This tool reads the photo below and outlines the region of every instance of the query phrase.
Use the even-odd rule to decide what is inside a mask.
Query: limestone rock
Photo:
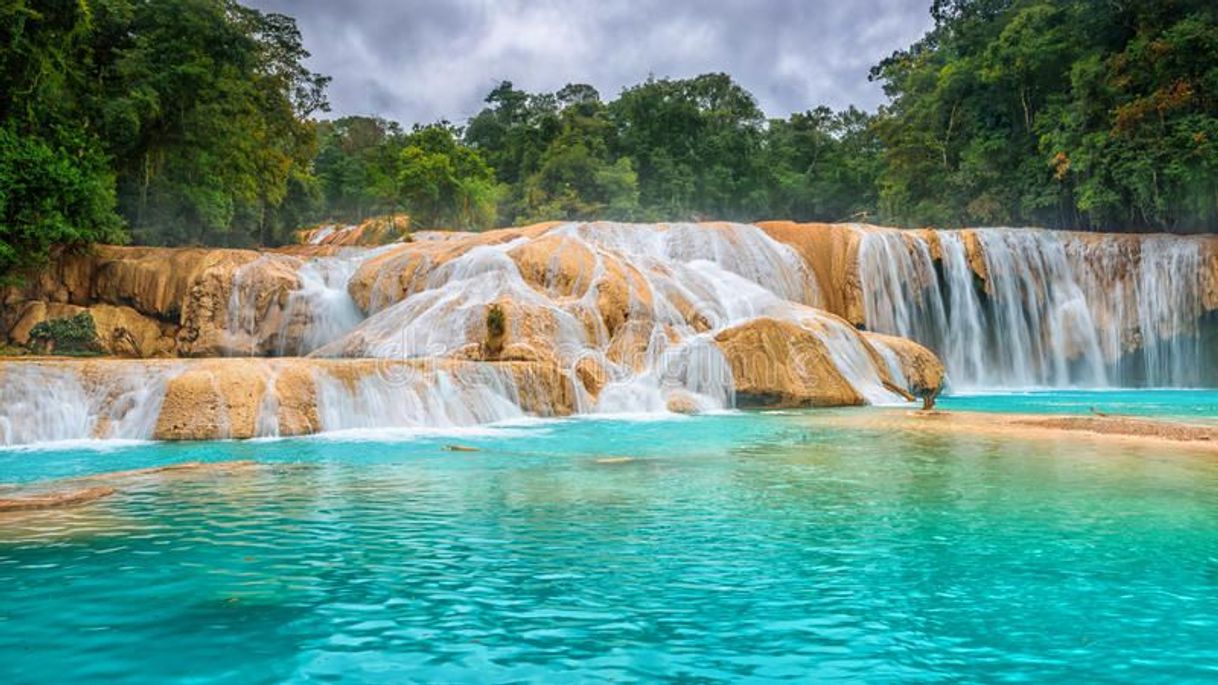
[[[410,218],[403,214],[398,214],[371,218],[356,225],[346,225],[326,224],[300,231],[296,235],[299,242],[306,245],[317,245],[349,247],[357,246],[370,247],[386,245],[409,237]]]
[[[857,325],[865,323],[864,298],[858,271],[858,253],[861,230],[869,230],[866,226],[848,224],[798,223],[786,221],[771,221],[756,224],[772,238],[788,245],[796,250],[816,275],[821,298],[820,307]]]
[[[87,311],[93,318],[102,351],[107,354],[122,357],[144,358],[173,356],[175,351],[175,339],[176,327],[144,315],[129,307],[100,304],[89,307],[54,302],[30,301],[17,306],[18,319],[7,331],[6,337],[13,344],[24,346],[29,344],[29,332],[39,323],[53,319],[68,318]]]
[[[935,354],[922,345],[909,339],[869,332],[863,332],[863,337],[878,351],[890,370],[891,382],[903,388],[916,397],[936,397],[942,389],[945,381],[945,370],[943,364]]]
[[[250,438],[257,435],[257,421],[264,394],[267,390],[267,367],[263,360],[207,360],[192,365],[169,381],[156,425],[154,437],[160,440],[202,440],[232,438]]]
[[[791,321],[762,317],[720,332],[714,340],[731,365],[738,406],[789,407],[824,407],[862,405],[865,400],[835,365],[823,340],[812,331]]]
[[[300,286],[298,271],[302,262],[296,257],[239,251],[220,250],[214,252],[200,264],[183,302],[178,347],[180,356],[209,357],[228,355],[262,356],[272,352],[276,347],[290,293]]]

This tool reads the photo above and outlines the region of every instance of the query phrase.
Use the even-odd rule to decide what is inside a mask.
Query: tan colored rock
[[[552,364],[533,362],[506,362],[486,363],[440,360],[249,359],[229,358],[192,361],[169,381],[153,437],[162,440],[205,440],[229,438],[244,439],[258,436],[272,420],[281,436],[309,434],[324,430],[319,413],[318,378],[331,378],[354,392],[361,382],[370,380],[380,385],[386,399],[402,392],[407,386],[420,388],[437,387],[436,373],[446,373],[456,385],[482,383],[490,374],[503,373],[514,385],[523,411],[542,416],[562,416],[574,413],[576,402],[572,378]]]
[[[10,305],[6,310],[16,314],[15,321],[7,326],[6,337],[10,343],[22,346],[28,345],[31,331],[36,325],[51,318],[48,314],[48,304],[43,301],[29,301]],[[59,307],[65,307],[61,303]]]
[[[865,322],[864,300],[858,272],[858,253],[861,231],[870,228],[851,224],[798,223],[786,221],[769,221],[756,224],[772,238],[791,246],[811,268],[817,279],[822,300],[820,307],[858,326]]]
[[[934,353],[922,345],[909,339],[869,332],[861,333],[868,343],[879,350],[888,351],[888,355],[880,354],[884,362],[894,359],[899,368],[899,377],[889,379],[916,397],[936,397],[942,390],[945,380],[945,370],[943,364]]]
[[[666,409],[670,412],[682,414],[694,414],[698,412],[698,405],[694,397],[685,391],[678,390],[669,394],[666,400]]]
[[[104,350],[108,353],[116,356],[137,358],[168,357],[175,355],[177,327],[146,316],[131,308],[104,304],[98,304],[89,308]]]
[[[86,504],[109,496],[117,492],[114,488],[102,486],[94,486],[72,490],[47,493],[27,494],[11,497],[0,497],[0,513],[53,509]]]
[[[201,440],[231,438],[245,439],[257,436],[257,421],[268,379],[268,367],[262,360],[206,360],[192,365],[169,381],[153,437],[160,440]]]
[[[24,346],[29,344],[29,335],[34,326],[48,320],[72,317],[87,311],[93,319],[102,351],[113,356],[141,358],[174,356],[176,327],[143,315],[131,308],[102,304],[87,307],[53,302],[33,301],[19,305],[20,314],[17,321],[7,332],[7,339],[14,344]]]
[[[182,305],[181,326],[178,338],[178,353],[182,356],[207,357],[236,354],[251,356],[262,356],[275,351],[291,292],[300,286],[298,273],[301,263],[296,257],[238,251],[217,251],[201,264]],[[230,310],[235,302],[238,307],[236,312]]]
[[[323,427],[318,415],[316,377],[317,368],[333,363],[323,360],[287,359],[283,360],[228,358],[195,361],[187,365],[183,371],[170,379],[157,422],[154,437],[161,440],[245,439],[264,434],[273,425],[275,434],[282,436],[304,435],[319,432]],[[364,367],[371,373],[372,365]]]
[[[588,394],[593,398],[597,397],[609,380],[609,374],[603,365],[593,357],[585,356],[577,361],[575,367],[575,374]]]
[[[297,238],[300,243],[308,245],[320,245],[342,247],[352,247],[356,246],[369,247],[386,245],[409,237],[410,218],[404,214],[396,214],[367,219],[360,224],[347,226],[328,224],[297,232]]]
[[[570,298],[582,296],[591,285],[597,263],[597,256],[580,242],[562,236],[544,235],[512,249],[509,253],[524,279],[541,293],[554,298]]]
[[[714,339],[731,366],[738,406],[791,407],[822,407],[862,405],[865,400],[836,367],[824,342],[812,331],[791,321],[768,318],[759,318],[721,332]]]
[[[967,229],[960,232],[968,263],[971,269],[982,282],[986,283],[987,291],[989,290],[989,277],[982,246],[976,231]]]

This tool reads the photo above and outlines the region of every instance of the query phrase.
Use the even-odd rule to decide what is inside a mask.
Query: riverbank
[[[901,409],[876,408],[865,412],[839,413],[817,419],[817,423],[842,428],[903,432],[928,435],[979,436],[1019,440],[1030,442],[1076,440],[1136,444],[1173,450],[1198,450],[1218,454],[1218,425],[1129,416],[1019,414],[1011,413],[955,411],[912,411]]]

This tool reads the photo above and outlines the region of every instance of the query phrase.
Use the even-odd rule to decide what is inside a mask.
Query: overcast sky
[[[553,91],[570,82],[592,83],[606,99],[649,76],[681,78],[713,71],[726,71],[755,95],[768,115],[781,117],[822,104],[837,108],[852,104],[871,110],[883,100],[878,85],[866,81],[869,67],[895,49],[909,45],[930,27],[929,0],[245,0],[254,7],[295,16],[311,53],[310,68],[333,77],[329,92],[334,115],[374,114],[408,123],[447,119],[460,123],[478,111],[487,92],[502,79],[530,92]]]

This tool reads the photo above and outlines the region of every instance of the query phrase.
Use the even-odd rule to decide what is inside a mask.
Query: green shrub
[[[495,339],[502,337],[506,332],[506,319],[505,312],[499,304],[492,304],[488,310],[486,318],[486,323],[488,338]]]
[[[30,347],[38,351],[50,354],[75,355],[100,353],[102,349],[93,318],[89,312],[83,312],[74,316],[47,320],[37,324],[30,330]]]

